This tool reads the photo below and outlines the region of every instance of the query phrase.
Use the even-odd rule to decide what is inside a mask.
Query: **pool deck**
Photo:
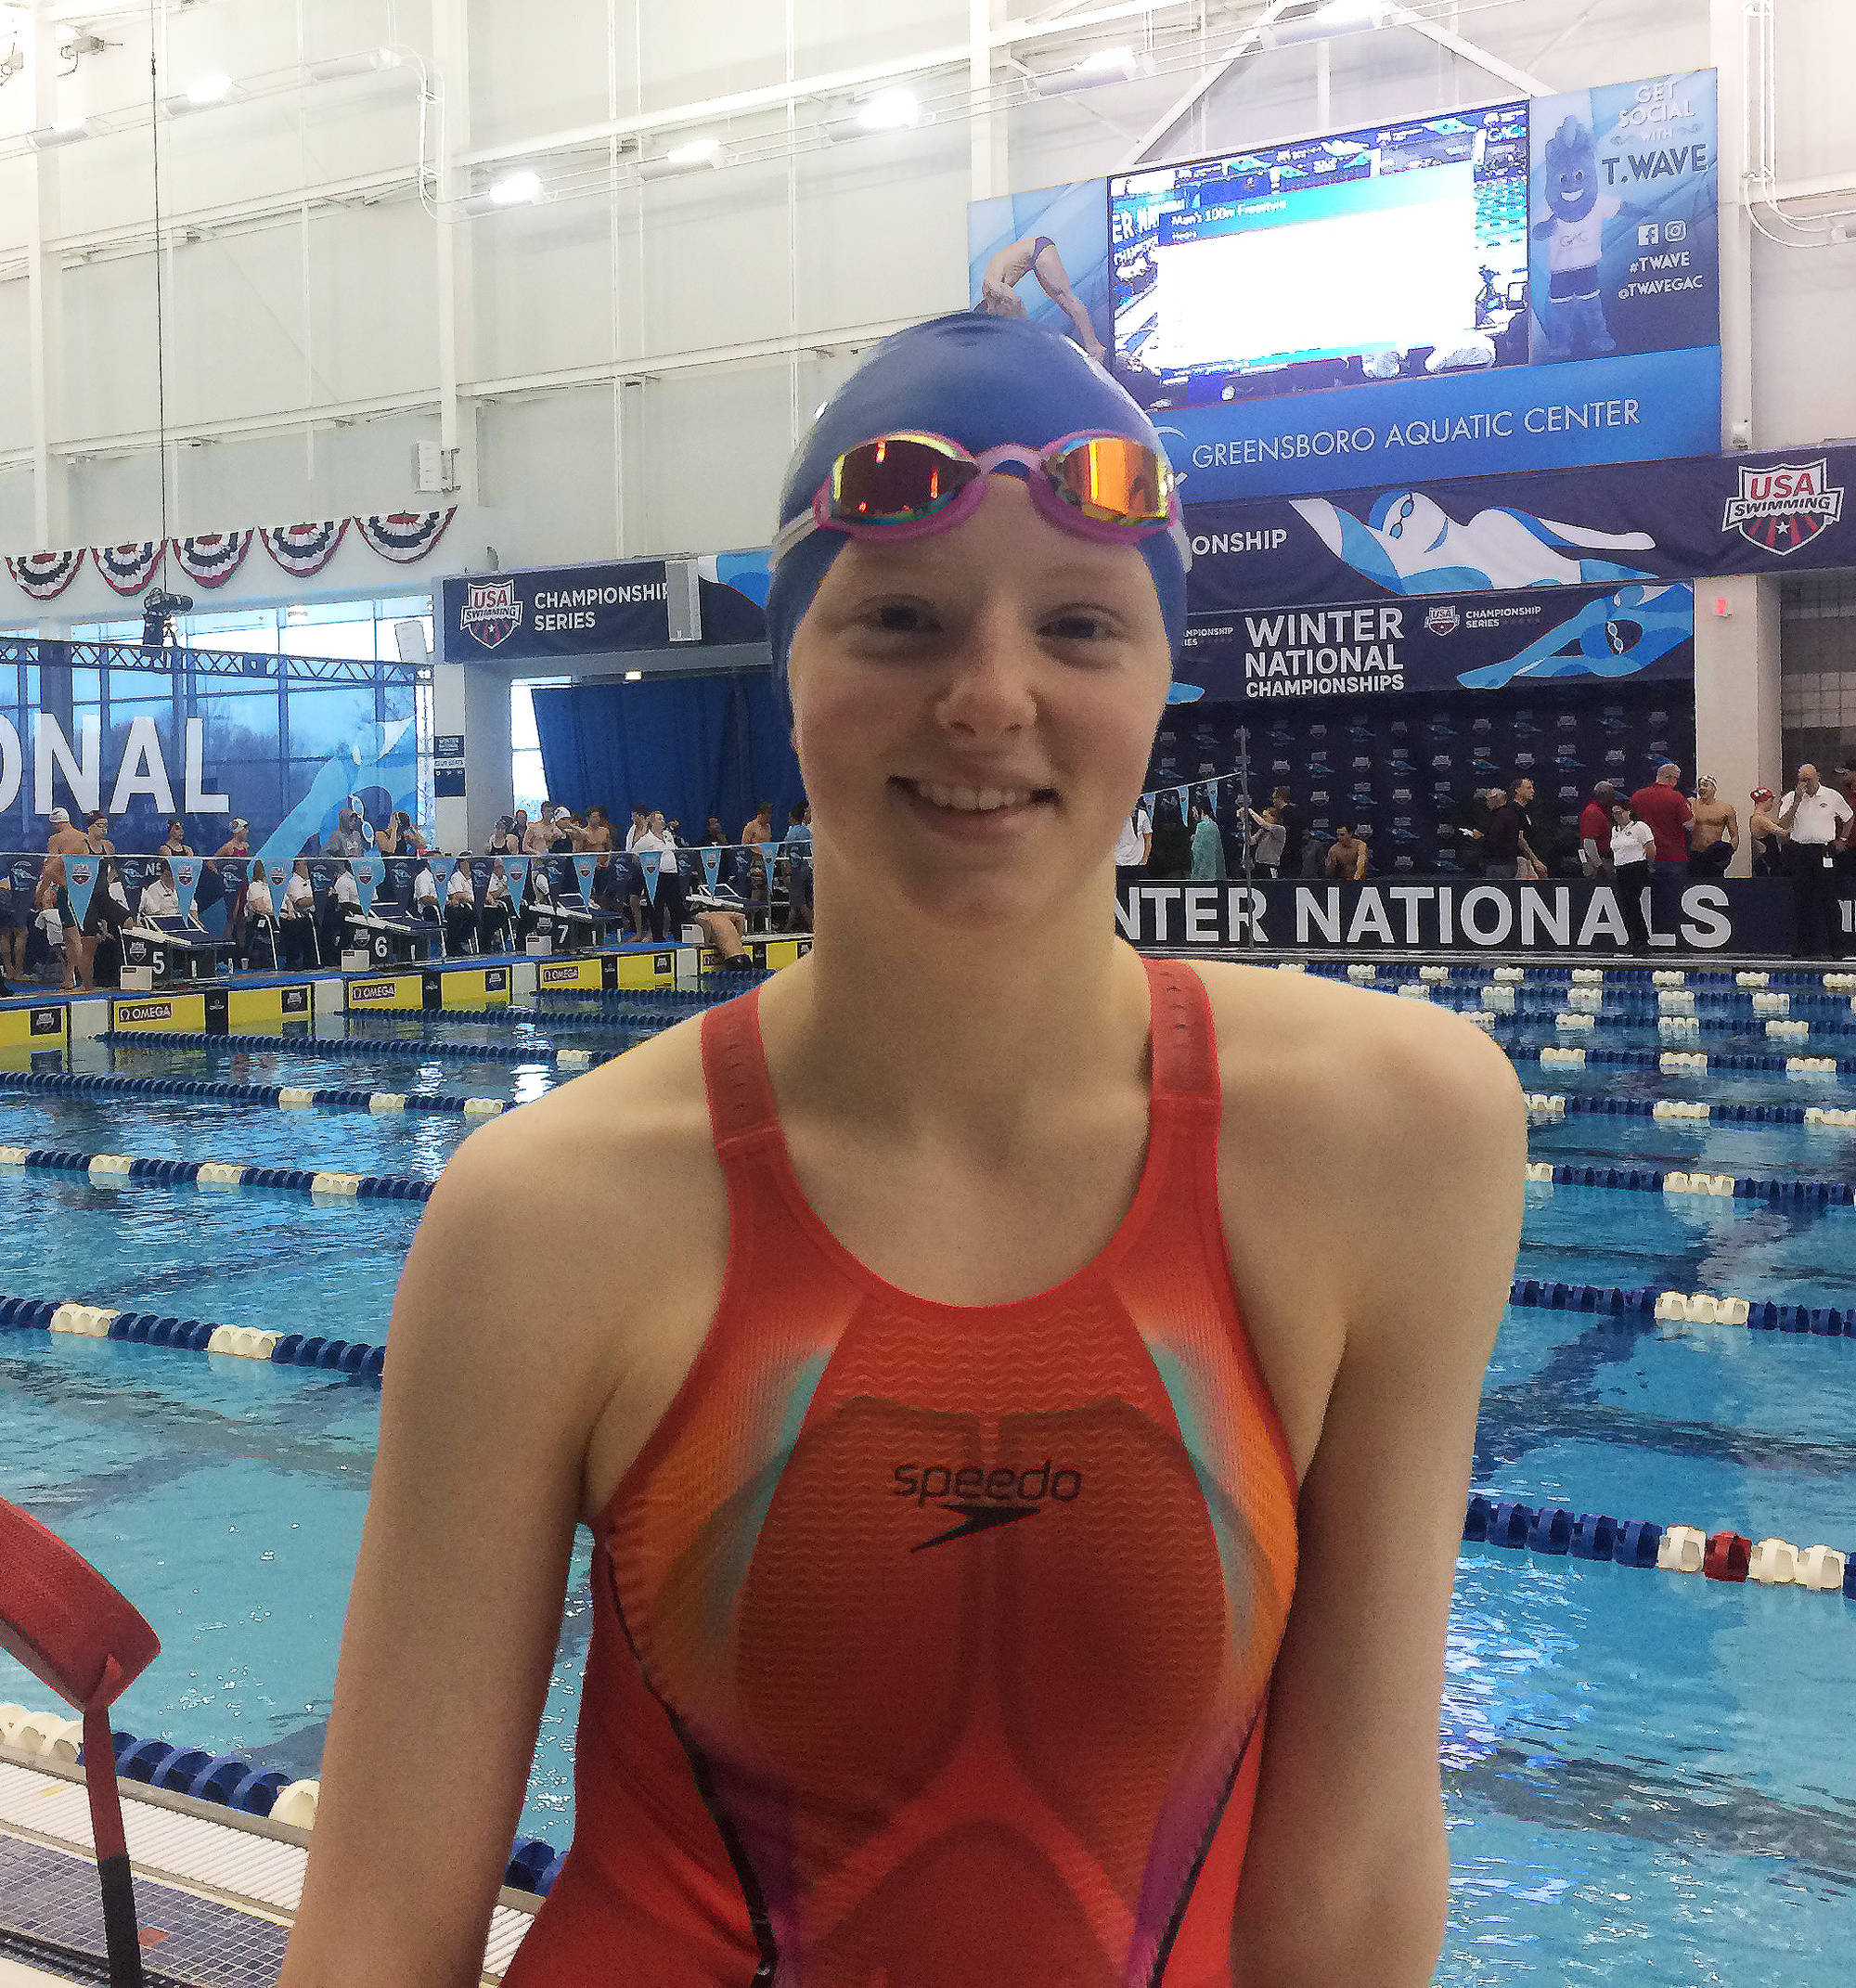
[[[212,1988],[270,1988],[279,1969],[306,1863],[308,1832],[123,1780],[119,1783],[145,1954],[150,1968]],[[0,1748],[0,1988],[101,1978],[96,1965],[104,1954],[100,1896],[96,1879],[88,1807],[82,1769]],[[493,1913],[481,1979],[499,1982],[540,1901],[505,1889]]]

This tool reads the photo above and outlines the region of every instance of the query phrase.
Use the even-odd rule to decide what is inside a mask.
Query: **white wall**
[[[790,49],[785,7],[751,0],[213,0],[167,11],[166,86],[217,68],[247,85],[244,100],[161,123],[165,213],[200,234],[173,251],[167,422],[207,445],[175,453],[173,526],[182,532],[412,505],[409,444],[438,436],[446,407],[445,330],[453,332],[466,502],[496,514],[505,566],[761,541],[796,430],[848,367],[858,334],[966,302],[964,208],[974,180],[964,63],[911,79],[934,118],[920,129],[787,154],[844,92],[726,114],[708,100],[963,45],[967,0],[794,0]],[[98,28],[115,46],[34,95],[30,73],[0,90],[0,543],[34,545],[26,250],[34,202],[47,232],[64,386],[43,414],[69,507],[63,543],[103,543],[156,530],[146,13],[102,0]],[[1263,52],[1239,61],[1154,148],[1165,158],[1504,97],[1514,85],[1402,29],[1329,43],[1324,89],[1314,47]],[[1856,245],[1789,250],[1754,238],[1754,441],[1764,446],[1856,434]],[[1737,22],[1733,0],[1500,0],[1460,11],[1461,32],[1558,88],[1708,63],[1714,15]],[[1113,37],[1147,43],[1175,72],[1062,101],[1025,101],[999,117],[1003,190],[1113,170],[1192,79],[1195,10],[1175,7],[1018,52],[1032,70],[1055,68]],[[1856,176],[1856,10],[1844,0],[1787,0],[1778,12],[1781,174]],[[479,155],[578,132],[579,143],[532,161],[550,185],[625,179],[622,187],[477,217],[433,218],[417,198],[418,71],[440,45],[450,152],[460,190],[523,161]],[[750,162],[640,188],[598,125],[640,113],[682,115],[642,139],[647,154],[706,131]],[[410,59],[388,74],[311,85],[293,66],[396,37]],[[122,128],[32,161],[18,142],[45,102]],[[1213,41],[1259,11],[1260,0],[1206,1]]]

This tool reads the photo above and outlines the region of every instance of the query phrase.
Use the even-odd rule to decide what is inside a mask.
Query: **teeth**
[[[925,782],[915,782],[917,791],[934,805],[961,811],[990,811],[1010,806],[1026,805],[1033,797],[1031,790],[974,789],[967,787],[933,785]]]

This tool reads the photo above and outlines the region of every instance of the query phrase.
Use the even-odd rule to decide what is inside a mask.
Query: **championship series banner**
[[[1363,956],[1421,951],[1566,953],[1628,952],[1629,935],[1613,884],[1596,880],[1535,883],[1455,880],[1368,882],[1358,883],[1135,884],[1121,887],[1116,904],[1116,930],[1132,944],[1151,949],[1244,946],[1343,950]],[[1793,949],[1792,893],[1784,879],[1746,879],[1697,882],[1671,874],[1648,887],[1652,949],[1665,956],[1730,952],[1788,955]],[[1856,880],[1851,880],[1839,907],[1845,936],[1856,930]]]
[[[442,592],[441,652],[448,662],[468,662],[492,652],[509,661],[664,648],[669,643],[668,590],[664,560],[586,566],[571,566],[445,580]]]
[[[1650,461],[1712,451],[1721,445],[1716,75],[1706,70],[1501,104],[999,197],[969,205],[970,301],[973,309],[1040,318],[1072,338],[1150,409],[1193,502],[1347,487],[1370,479],[1495,475],[1576,464]]]
[[[1687,678],[1693,676],[1693,595],[1687,586],[1631,586],[1612,589],[1539,589],[1521,593],[1472,594],[1393,602],[1383,599],[1332,605],[1252,609],[1191,619],[1178,678],[1201,689],[1207,701],[1319,701],[1328,697],[1527,687],[1556,678]]]
[[[1820,447],[1438,483],[1371,485],[1326,496],[1197,506],[1187,510],[1194,558],[1189,580],[1191,612],[1196,616],[1275,604],[1330,602],[1700,579],[1802,568],[1856,565],[1856,447]]]

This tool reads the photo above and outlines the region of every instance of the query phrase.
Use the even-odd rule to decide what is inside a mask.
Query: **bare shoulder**
[[[1380,1140],[1496,1137],[1526,1122],[1522,1092],[1509,1059],[1481,1030],[1441,1004],[1397,997],[1310,975],[1210,962],[1197,968],[1212,1008],[1227,1104],[1249,1118],[1258,1104],[1293,1117],[1304,1137],[1336,1130],[1358,1163],[1368,1159]]]
[[[533,1388],[538,1378],[566,1420],[588,1441],[607,1402],[653,1357],[640,1322],[659,1319],[670,1287],[693,1261],[726,1255],[726,1201],[710,1134],[701,1060],[700,1018],[692,1018],[481,1128],[463,1142],[442,1176],[415,1240],[394,1323],[412,1356],[507,1375],[510,1385]]]

